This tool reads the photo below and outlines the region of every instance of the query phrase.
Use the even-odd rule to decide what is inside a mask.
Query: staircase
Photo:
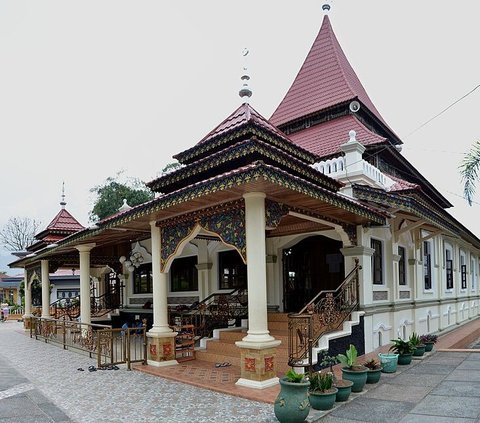
[[[240,348],[235,345],[235,342],[243,339],[247,334],[247,328],[234,328],[223,330],[214,330],[214,339],[209,339],[201,344],[206,344],[206,348],[196,349],[196,359],[213,363],[230,363],[234,366],[240,367]],[[268,313],[268,327],[271,335],[276,339],[283,342],[277,349],[277,374],[282,375],[290,369],[288,365],[288,315],[284,313]]]

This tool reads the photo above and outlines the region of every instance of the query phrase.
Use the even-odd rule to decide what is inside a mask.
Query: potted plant
[[[394,351],[394,353],[398,354],[398,365],[407,365],[411,363],[413,352],[416,348],[409,342],[411,341],[406,341],[399,337],[395,340],[391,340],[392,344],[388,351]]]
[[[397,368],[399,354],[393,353],[380,353],[378,354],[382,368],[381,372],[386,373],[392,373],[396,372]]]
[[[298,373],[291,369],[279,381],[281,390],[274,403],[274,414],[281,423],[302,423],[307,417],[310,410],[310,403],[308,397],[308,388],[311,382],[306,379],[304,374]]]
[[[432,351],[433,347],[433,345],[437,342],[438,338],[438,336],[433,334],[425,334],[420,336],[420,340],[424,345],[425,343],[425,352],[429,352]]]
[[[423,356],[425,352],[425,344],[422,343],[420,338],[416,332],[414,332],[410,335],[409,339],[410,343],[416,348],[413,352],[413,356]]]
[[[329,372],[320,372],[315,373],[310,377],[309,400],[312,407],[317,410],[328,410],[332,408],[336,399],[336,395],[339,389],[333,386],[333,373]]]
[[[377,383],[380,379],[382,368],[381,364],[376,360],[373,359],[366,361],[363,365],[368,368],[367,373],[367,379],[366,383],[369,384]]]
[[[341,379],[337,379],[333,370],[333,366],[338,363],[336,356],[330,356],[327,352],[323,352],[319,360],[320,366],[325,367],[329,367],[331,373],[333,378],[333,386],[337,388],[336,398],[335,401],[340,402],[347,401],[351,393],[351,389],[353,382],[349,380]]]
[[[352,389],[351,387],[352,392],[361,392],[366,382],[367,378],[367,368],[357,363],[358,354],[355,345],[350,344],[348,349],[345,354],[338,354],[337,357],[338,361],[343,365],[342,369],[343,379],[351,380],[353,382]]]

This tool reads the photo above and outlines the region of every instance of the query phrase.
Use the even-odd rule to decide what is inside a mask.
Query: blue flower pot
[[[281,388],[281,390],[274,403],[274,414],[281,423],[302,423],[308,416],[310,409],[310,403],[308,397],[308,389],[310,382],[295,383],[286,381],[284,378],[279,380]]]

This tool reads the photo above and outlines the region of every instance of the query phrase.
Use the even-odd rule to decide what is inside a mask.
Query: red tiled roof
[[[339,152],[339,146],[349,141],[349,131],[353,130],[356,131],[356,139],[363,145],[377,144],[386,142],[386,139],[373,132],[368,129],[353,115],[347,115],[336,119],[316,125],[301,131],[289,134],[289,138],[294,142],[305,149],[322,157],[329,156]]]
[[[256,124],[270,132],[274,133],[285,140],[291,142],[285,135],[285,134],[273,125],[248,104],[244,103],[214,129],[201,140],[198,144],[205,143],[211,139],[244,125],[250,122]]]
[[[67,210],[62,208],[59,212],[50,223],[45,230],[56,230],[74,232],[84,229],[84,228]]]
[[[325,16],[319,32],[305,61],[286,95],[270,119],[273,124],[278,126],[299,118],[341,103],[357,98],[362,103],[382,122],[387,125],[373,104],[346,57],[332,29],[329,18]]]
[[[395,191],[400,191],[411,190],[420,188],[419,184],[412,183],[395,176],[389,175],[388,176],[396,183],[390,187],[389,190],[390,192]]]

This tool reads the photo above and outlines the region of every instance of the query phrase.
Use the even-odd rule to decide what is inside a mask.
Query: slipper
[[[231,363],[227,362],[224,362],[222,365],[222,367],[227,367],[231,366]]]
[[[88,369],[90,372],[93,372],[98,370],[93,366],[89,366]]]
[[[111,368],[113,368],[113,370],[119,370],[119,367],[115,365]]]
[[[100,368],[99,366],[97,370],[102,370],[102,371],[107,369],[105,368],[107,367],[101,366]]]
[[[82,368],[78,368],[77,371],[84,371],[84,369]]]
[[[217,368],[222,367],[222,363],[216,363],[215,366]]]

